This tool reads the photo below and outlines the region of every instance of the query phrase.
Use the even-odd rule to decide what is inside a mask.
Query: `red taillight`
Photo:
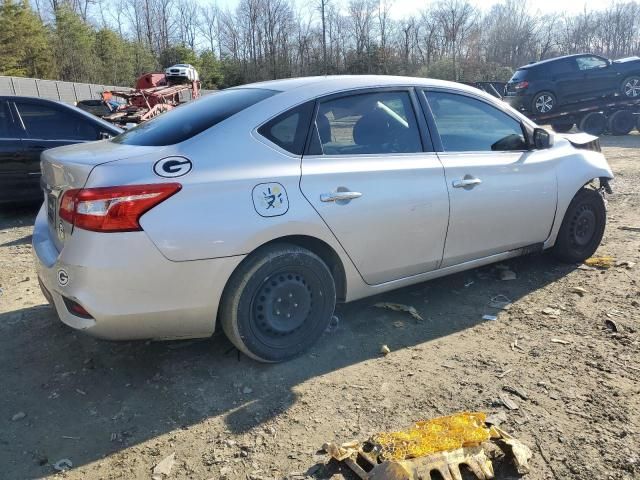
[[[525,89],[528,87],[529,83],[528,81],[522,81],[515,85],[514,89],[519,90]]]
[[[68,190],[63,196],[60,203],[59,214],[60,218],[82,229],[101,232],[120,232],[141,230],[139,220],[142,215],[158,204],[179,191],[182,186],[178,183],[136,185]]]

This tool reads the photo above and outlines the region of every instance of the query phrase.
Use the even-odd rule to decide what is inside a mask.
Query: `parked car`
[[[76,104],[77,107],[93,115],[101,118],[105,116],[109,115],[114,112],[118,108],[119,104],[114,101],[107,101],[100,99],[79,100]]]
[[[607,223],[602,192],[589,186],[593,180],[605,189],[613,175],[596,138],[585,134],[559,136],[547,131],[492,96],[462,84],[418,78],[374,76],[329,76],[272,81],[224,90],[180,107],[105,142],[56,148],[43,153],[44,188],[48,197],[35,222],[33,244],[42,288],[65,324],[99,337],[114,339],[204,337],[212,334],[218,320],[234,345],[252,358],[269,362],[283,361],[308,349],[325,331],[337,301],[349,301],[547,248],[563,261],[579,262],[594,254]]]
[[[168,82],[173,83],[184,83],[191,82],[199,80],[199,76],[197,71],[192,65],[188,64],[177,64],[170,67],[165,70],[165,74]]]
[[[640,58],[633,57],[616,60],[610,60],[593,54],[577,54],[545,60],[520,67],[514,74],[506,86],[504,100],[516,109],[521,109],[534,114],[550,113],[561,105],[588,99],[617,94],[632,99],[640,99]]]
[[[119,134],[122,130],[75,107],[54,101],[38,98],[11,96],[0,96],[0,203],[23,203],[42,199],[43,195],[40,185],[40,153],[46,149],[63,145],[93,141]]]

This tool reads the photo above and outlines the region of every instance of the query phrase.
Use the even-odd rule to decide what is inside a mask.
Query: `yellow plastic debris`
[[[614,266],[616,261],[615,257],[607,256],[603,256],[601,257],[592,257],[584,261],[584,264],[590,266],[600,268],[609,268]]]
[[[387,460],[404,460],[423,456],[438,452],[468,447],[477,446],[491,438],[491,431],[485,424],[486,415],[482,413],[463,412],[454,415],[436,418],[430,420],[417,422],[411,427],[405,430],[393,432],[380,433],[372,437],[371,442],[379,448],[381,458]]]

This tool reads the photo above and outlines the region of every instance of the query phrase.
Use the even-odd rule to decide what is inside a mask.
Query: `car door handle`
[[[336,192],[328,193],[324,193],[320,195],[320,200],[323,202],[348,201],[361,197],[362,193],[358,192],[344,191],[338,191]]]
[[[472,177],[469,178],[465,177],[465,178],[453,181],[452,184],[454,188],[460,188],[473,187],[482,183],[482,180]]]

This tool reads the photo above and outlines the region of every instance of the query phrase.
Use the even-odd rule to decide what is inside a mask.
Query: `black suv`
[[[0,203],[17,203],[35,201],[42,198],[42,191],[40,185],[40,155],[43,150],[59,146],[96,140],[117,135],[123,130],[75,107],[58,102],[39,98],[12,96],[0,96]]]
[[[513,107],[537,115],[551,112],[560,105],[603,96],[618,94],[628,98],[640,99],[640,58],[632,57],[613,61],[596,55],[588,54],[577,54],[545,60],[520,67],[506,85],[504,100]]]

